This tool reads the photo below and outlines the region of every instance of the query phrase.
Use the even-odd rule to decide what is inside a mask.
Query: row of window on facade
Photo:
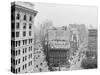
[[[16,69],[12,67],[11,66],[11,71],[14,73],[20,73],[21,71],[21,67],[19,67]],[[30,61],[30,63],[29,61],[27,65],[27,63],[23,65],[22,66],[22,70],[28,69],[26,68],[29,67],[32,65],[32,61]]]
[[[26,21],[32,21],[33,20],[32,16],[29,16],[29,20],[28,19],[28,15],[24,14],[23,16],[23,18],[20,13],[18,13],[16,14],[16,18],[15,15],[13,12],[11,15],[11,20],[15,20],[15,18],[17,19],[18,20],[22,19],[21,18],[21,16],[25,22]]]
[[[42,62],[38,65],[35,66],[38,68],[40,64],[41,67],[42,65],[43,67],[43,63]]]
[[[39,72],[42,72],[42,68],[39,68],[39,65],[36,65],[36,68],[40,69],[39,70]],[[43,63],[40,63],[40,67],[41,65],[43,68]]]
[[[10,36],[14,37],[20,37],[20,32],[18,31],[16,32],[12,32],[12,35]],[[23,31],[23,37],[27,36],[26,35],[26,31]],[[29,36],[33,35],[32,34],[32,31],[29,31]],[[16,35],[17,36],[15,36],[15,35]]]
[[[11,57],[11,62],[13,65],[17,65],[21,63],[21,58],[20,58],[16,60],[12,58]],[[28,58],[27,56],[23,56],[22,61],[23,62],[27,61],[27,58],[30,59],[32,59],[32,54],[31,52],[28,56]]]
[[[20,49],[18,50],[11,50],[11,55],[16,56],[21,55],[21,50]],[[23,54],[27,53],[27,48],[23,48],[22,53]],[[32,46],[30,46],[28,50],[30,50],[28,52],[32,51]]]
[[[25,40],[13,41],[11,39],[11,46],[13,47],[17,47],[21,46],[21,42],[23,46],[24,45],[31,44],[32,43],[32,39],[25,39]]]
[[[19,22],[16,22],[16,26],[15,26],[15,23],[13,23],[13,22],[11,23],[11,29],[20,29],[20,27],[21,26]],[[23,23],[23,29],[26,29],[27,28],[27,23]],[[28,27],[29,29],[32,29],[32,24],[31,23],[29,23],[29,27]],[[15,28],[16,27],[16,28]]]
[[[41,51],[37,51],[33,50],[35,51],[34,54],[41,54],[43,52]]]

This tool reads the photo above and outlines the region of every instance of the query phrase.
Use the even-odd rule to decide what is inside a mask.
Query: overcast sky
[[[34,7],[38,12],[37,16],[35,18],[35,24],[37,27],[38,23],[41,23],[47,19],[51,20],[53,21],[53,25],[56,26],[62,26],[72,24],[80,24],[93,25],[94,28],[97,28],[97,17],[98,19],[97,15],[98,17],[97,12],[97,8],[92,6],[93,7],[88,6],[90,7],[86,6],[81,6],[73,5],[59,4],[44,3],[34,3],[35,7]]]

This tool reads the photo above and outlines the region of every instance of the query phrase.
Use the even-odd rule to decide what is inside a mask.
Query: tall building
[[[67,28],[68,27],[52,27],[54,28],[48,29],[48,35],[47,39],[48,43],[47,41],[48,46],[47,51],[47,58],[49,67],[51,70],[55,68],[59,68],[60,71],[62,67],[67,67],[68,64],[68,60],[67,60],[69,56],[69,52],[70,46],[69,38],[70,34]]]
[[[85,25],[86,24],[69,24],[69,27],[68,27],[70,31],[71,35],[70,38],[71,36],[70,42],[72,51],[74,52],[74,51],[78,50],[78,49],[83,43],[87,44],[88,42],[87,43],[88,39],[88,30]],[[83,45],[83,47],[84,47],[84,46]]]
[[[69,49],[70,47],[70,43],[69,42],[70,36],[69,38],[70,34],[70,33],[68,29],[66,28],[68,27],[53,27],[55,28],[48,29],[47,33],[48,31],[48,41],[49,39],[48,43],[51,48],[58,48]]]
[[[16,73],[24,73],[31,72],[33,71],[34,63],[34,59],[33,61],[34,55],[33,56],[34,51],[34,19],[37,13],[37,11],[36,11],[31,7],[33,7],[35,6],[29,3],[19,2],[12,2],[11,5],[11,72]]]
[[[97,29],[88,29],[88,50],[92,51],[96,51],[97,53]]]
[[[80,44],[84,42],[85,41],[87,41],[88,37],[87,39],[88,35],[88,30],[85,25],[86,24],[69,24],[69,26],[68,27],[71,32],[72,36],[73,34],[76,35],[77,39],[77,42]]]

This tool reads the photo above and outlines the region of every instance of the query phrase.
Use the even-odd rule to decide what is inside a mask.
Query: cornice
[[[38,11],[34,10],[31,9],[20,5],[18,5],[14,3],[11,5],[11,10],[17,10],[23,12],[29,13],[35,16],[37,16],[35,15],[39,12]]]

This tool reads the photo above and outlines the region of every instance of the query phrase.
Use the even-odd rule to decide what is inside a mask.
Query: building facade
[[[71,40],[73,39],[73,35],[75,35],[77,39],[77,42],[80,44],[84,43],[83,42],[88,40],[88,30],[85,25],[86,24],[69,24],[69,26],[68,27],[71,33],[71,35],[72,39]]]
[[[97,53],[97,29],[88,29],[88,50],[92,51],[96,51]]]
[[[21,5],[19,2],[14,2],[12,3],[11,4],[11,72],[16,73],[25,73],[33,71],[34,63],[33,59],[34,57],[33,52],[34,54],[34,19],[37,13],[37,11],[36,11],[31,8],[24,6],[26,5],[22,3]]]
[[[50,48],[58,48],[58,49],[60,48],[63,49],[61,48],[65,49],[69,49],[70,47],[70,43],[69,42],[70,36],[69,38],[70,34],[70,33],[68,29],[66,28],[68,27],[53,27],[55,28],[48,29],[47,33],[48,31],[48,36],[47,40],[48,38],[48,43]]]
[[[61,67],[65,67],[63,66],[67,67],[68,63],[68,60],[67,60],[69,56],[70,52],[69,54],[70,47],[70,43],[69,40],[70,36],[69,38],[70,34],[67,28],[67,27],[54,27],[50,29],[48,29],[48,35],[47,39],[48,43],[47,41],[48,46],[47,44],[48,48],[47,49],[47,56],[48,64],[50,69],[53,70],[58,67],[59,69],[57,70],[61,70]]]
[[[68,28],[69,28],[71,36],[69,37],[71,37],[70,42],[72,52],[77,52],[75,51],[79,49],[78,48],[84,43],[87,44],[88,42],[87,43],[88,39],[88,30],[85,25],[86,24],[69,24]]]

